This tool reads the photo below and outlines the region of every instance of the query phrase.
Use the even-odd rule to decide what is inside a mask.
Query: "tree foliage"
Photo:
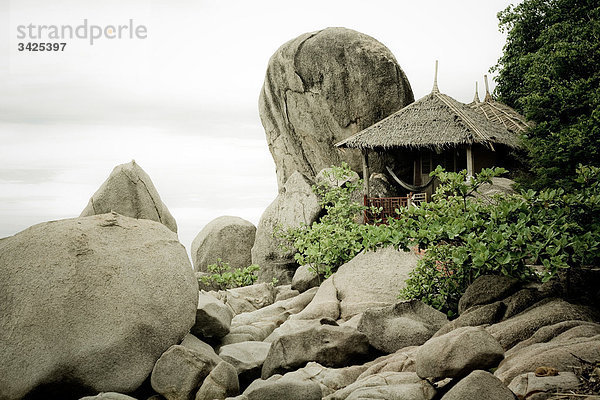
[[[600,3],[596,0],[525,0],[516,6],[510,6],[498,14],[501,30],[508,34],[503,55],[494,68],[498,73],[496,93],[501,101],[517,109],[536,124],[523,139],[529,155],[532,175],[524,184],[537,189],[548,187],[568,187],[573,184],[574,172],[578,164],[600,166],[600,72]]]

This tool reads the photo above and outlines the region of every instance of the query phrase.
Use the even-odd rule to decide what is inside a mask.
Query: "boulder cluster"
[[[419,301],[398,301],[397,295],[418,260],[418,255],[389,248],[360,253],[320,284],[311,282],[311,270],[295,274],[292,284],[275,286],[271,282],[218,291],[200,290],[185,251],[172,231],[158,222],[110,213],[39,224],[0,242],[1,344],[0,399],[40,398],[131,400],[286,399],[407,399],[414,400],[485,399],[548,399],[553,393],[577,388],[581,383],[573,368],[583,360],[600,361],[600,317],[598,310],[559,299],[552,284],[524,285],[516,280],[498,276],[480,276],[459,300],[459,316],[450,322],[444,314]]]
[[[285,154],[278,165],[279,194],[256,226],[238,217],[220,217],[208,224],[197,236],[192,246],[192,264],[177,237],[177,226],[146,173],[134,162],[117,166],[78,218],[41,223],[0,241],[0,399],[208,400],[215,399],[246,400],[379,399],[402,400],[542,400],[580,387],[582,364],[595,365],[588,378],[600,380],[600,314],[595,308],[566,301],[553,283],[527,284],[502,276],[481,276],[473,282],[459,301],[459,315],[454,319],[419,301],[399,301],[398,295],[421,255],[389,247],[360,253],[324,281],[308,266],[298,266],[293,259],[294,249],[283,249],[280,240],[273,237],[273,230],[315,222],[324,212],[311,186],[326,179],[323,166],[340,155],[336,153],[307,152],[311,143],[323,139],[314,133],[326,126],[331,135],[323,137],[324,146],[394,111],[412,99],[409,84],[389,50],[368,36],[337,27],[305,35],[283,45],[271,59],[260,101],[262,118],[273,154]],[[199,287],[198,281],[218,259],[235,269],[260,264],[260,283],[232,289]],[[382,177],[377,190],[385,194],[389,189]],[[291,172],[294,162],[301,167]]]

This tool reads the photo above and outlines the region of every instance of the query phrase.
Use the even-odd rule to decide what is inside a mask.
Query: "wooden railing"
[[[403,207],[407,207],[412,204],[418,205],[422,202],[426,201],[426,197],[424,193],[419,193],[415,194],[411,193],[405,197],[370,198],[364,195],[364,205],[367,207],[364,212],[364,224],[385,223],[390,217],[396,219],[400,217],[397,210]],[[380,212],[372,212],[372,207],[380,209]]]

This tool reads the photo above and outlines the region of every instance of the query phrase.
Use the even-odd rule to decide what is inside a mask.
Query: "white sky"
[[[180,240],[188,249],[195,235],[211,220],[222,215],[236,215],[256,223],[277,192],[275,170],[256,107],[269,57],[281,44],[303,33],[331,26],[343,26],[371,35],[390,49],[405,72],[418,99],[431,91],[435,59],[440,60],[439,90],[463,102],[472,101],[476,79],[483,97],[483,76],[500,56],[505,37],[498,31],[496,13],[514,1],[504,0],[453,0],[319,1],[147,0],[0,0],[0,237],[11,235],[34,224],[49,220],[78,216],[90,197],[116,165],[135,159],[150,176],[178,224]],[[80,25],[86,17],[91,25],[126,24],[131,19],[148,27],[147,40],[98,40],[92,47],[84,40],[69,40],[65,52],[47,53],[17,52],[17,25]]]

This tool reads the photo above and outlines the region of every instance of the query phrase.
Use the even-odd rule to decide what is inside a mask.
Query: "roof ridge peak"
[[[489,90],[488,79],[487,74],[484,75],[484,80],[485,84],[486,94],[484,100],[485,101],[490,101],[494,99],[492,98]]]
[[[432,93],[440,93],[437,81],[438,71],[438,59],[437,61],[436,59],[435,64],[434,82],[433,84]]]
[[[472,103],[477,104],[479,104],[481,102],[479,98],[478,91],[478,83],[476,80],[475,85],[475,92],[474,97]]]

